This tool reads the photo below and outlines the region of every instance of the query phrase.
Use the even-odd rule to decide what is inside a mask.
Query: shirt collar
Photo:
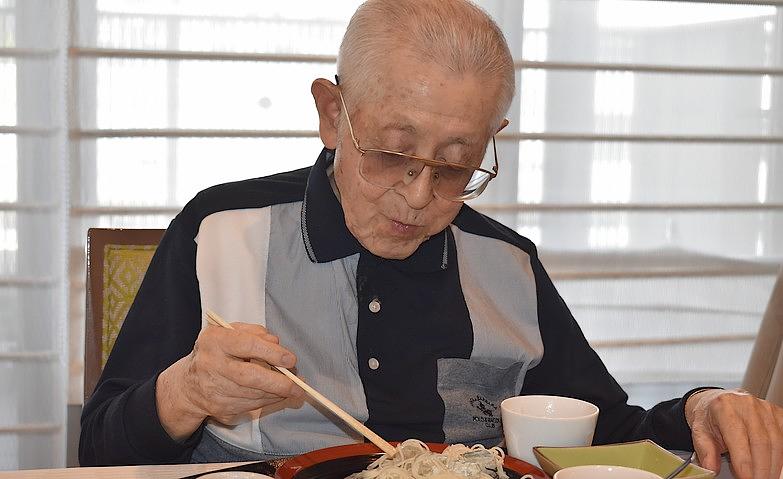
[[[373,256],[378,262],[387,261],[397,269],[415,272],[429,272],[447,269],[449,262],[455,251],[453,236],[448,228],[435,235],[420,245],[413,255],[403,260],[388,260],[376,257],[366,250],[347,229],[343,210],[330,182],[327,171],[334,161],[334,150],[324,149],[319,156],[309,175],[301,211],[301,221],[303,241],[310,260],[317,263],[329,262],[359,253]]]

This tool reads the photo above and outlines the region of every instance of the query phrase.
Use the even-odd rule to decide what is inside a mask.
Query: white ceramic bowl
[[[587,446],[591,444],[599,411],[598,407],[588,402],[571,398],[556,396],[531,395],[508,398],[501,402],[501,414],[506,447],[510,455],[532,464],[537,464],[532,450],[533,446]]]
[[[552,479],[661,479],[659,476],[651,472],[639,469],[618,466],[596,465],[584,465],[582,466],[575,466],[562,469],[555,473]]]

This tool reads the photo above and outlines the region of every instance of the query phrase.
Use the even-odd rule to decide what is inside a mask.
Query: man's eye
[[[452,157],[450,158],[443,157],[437,158],[440,161],[453,165],[467,166],[472,163],[471,159],[467,156],[457,155],[452,155]]]
[[[472,170],[452,167],[440,167],[437,171],[437,177],[442,183],[453,184],[463,184],[468,181],[472,174]]]
[[[406,162],[406,158],[402,157],[402,156],[389,153],[380,153],[379,156],[380,158],[385,164],[392,165],[404,163]]]

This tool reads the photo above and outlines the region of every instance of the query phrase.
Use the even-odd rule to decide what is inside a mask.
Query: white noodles
[[[488,449],[479,444],[469,447],[460,444],[448,446],[442,453],[434,453],[421,441],[410,439],[399,444],[394,455],[390,457],[385,454],[368,466],[366,470],[350,475],[345,479],[494,479],[509,479],[502,466],[505,455],[502,449],[495,447]],[[534,479],[532,475],[525,475],[519,479]]]

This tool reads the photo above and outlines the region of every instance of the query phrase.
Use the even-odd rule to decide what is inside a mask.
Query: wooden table
[[[193,475],[216,471],[230,467],[251,464],[252,462],[242,463],[222,463],[132,466],[71,468],[65,469],[43,469],[7,472],[0,472],[0,479],[124,479],[178,479]]]
[[[194,464],[131,466],[74,468],[62,469],[43,469],[19,471],[0,472],[0,479],[135,479],[179,479],[198,474],[202,474],[242,465],[253,464],[252,462],[228,463]],[[721,471],[715,479],[734,479],[730,466],[724,456]],[[684,458],[691,453],[675,451]]]

